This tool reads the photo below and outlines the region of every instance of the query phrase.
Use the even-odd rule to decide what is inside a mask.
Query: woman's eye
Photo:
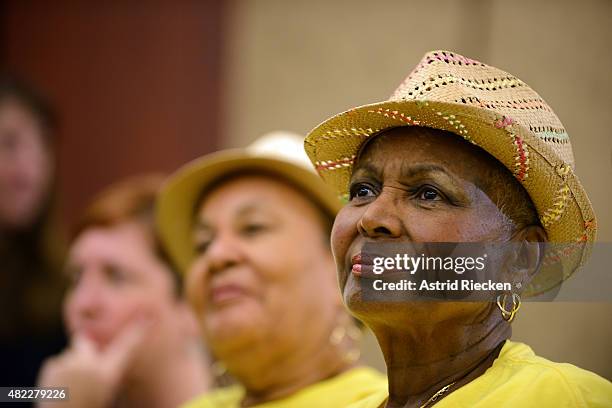
[[[426,187],[421,188],[418,194],[419,199],[426,201],[437,201],[442,200],[442,196],[439,191],[432,187],[424,186]]]
[[[111,282],[116,283],[120,283],[126,280],[126,278],[125,273],[117,266],[111,265],[106,268],[106,275]]]
[[[194,246],[194,250],[196,254],[204,254],[210,245],[211,241],[202,241],[200,242],[196,242]]]
[[[375,196],[375,192],[372,187],[366,184],[360,183],[358,183],[352,186],[351,185],[350,194],[350,199],[356,198],[371,197]]]
[[[242,230],[243,235],[250,236],[252,236],[264,231],[266,228],[266,226],[262,224],[248,224],[243,227]]]

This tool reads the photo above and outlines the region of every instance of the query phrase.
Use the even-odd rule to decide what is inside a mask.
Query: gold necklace
[[[420,408],[425,408],[436,401],[441,396],[449,390],[456,382],[452,382],[439,390],[422,405],[421,404]]]
[[[423,404],[418,408],[426,408],[430,404],[434,402],[442,395],[450,389],[456,382],[452,382],[439,390]],[[384,408],[387,400],[381,404],[379,408]]]

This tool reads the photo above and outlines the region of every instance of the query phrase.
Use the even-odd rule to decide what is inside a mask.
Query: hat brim
[[[404,100],[383,102],[361,106],[336,115],[320,124],[307,135],[305,142],[305,150],[322,178],[343,197],[347,197],[353,162],[362,144],[371,137],[388,129],[403,126],[420,126],[443,130],[456,134],[482,148],[494,157],[513,173],[529,194],[547,233],[548,241],[576,247],[563,253],[563,263],[555,265],[557,269],[561,266],[562,279],[542,273],[538,273],[525,293],[527,296],[542,293],[554,287],[569,276],[587,260],[590,251],[588,244],[595,240],[595,215],[586,193],[572,169],[531,130],[520,125],[504,121],[504,117],[488,109],[467,104],[432,101]]]
[[[220,179],[227,175],[244,171],[259,171],[284,180],[301,191],[318,205],[333,219],[342,205],[329,187],[324,184],[315,172],[283,160],[252,156],[244,149],[230,149],[206,155],[187,164],[175,172],[163,186],[156,203],[156,226],[159,237],[170,258],[181,273],[185,273],[194,257],[192,231],[197,202],[207,190]]]

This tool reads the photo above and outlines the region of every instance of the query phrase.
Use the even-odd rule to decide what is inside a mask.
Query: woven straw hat
[[[193,258],[192,228],[198,201],[217,181],[225,176],[238,172],[262,171],[285,180],[302,191],[325,211],[333,219],[342,205],[333,190],[322,182],[305,154],[303,147],[303,137],[288,132],[280,131],[266,134],[245,148],[224,150],[200,157],[178,169],[166,182],[159,195],[156,206],[156,225],[158,234],[163,245],[172,260],[182,273],[186,272]]]
[[[588,245],[596,239],[596,221],[592,207],[586,193],[574,172],[574,158],[569,137],[559,119],[545,101],[531,88],[521,80],[502,70],[448,51],[433,51],[426,54],[388,100],[355,108],[329,118],[309,133],[305,140],[305,149],[320,175],[345,201],[348,197],[348,184],[351,176],[353,163],[360,147],[368,138],[387,129],[403,126],[423,126],[452,132],[486,150],[510,170],[530,195],[550,242],[566,244],[561,253],[547,253],[545,261],[563,259],[561,273],[555,274],[540,272],[524,294],[531,295],[543,292],[557,285],[585,262],[589,254]]]

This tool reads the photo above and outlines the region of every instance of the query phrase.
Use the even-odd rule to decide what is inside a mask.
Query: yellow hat
[[[309,161],[303,149],[303,137],[287,132],[273,132],[263,136],[245,148],[224,150],[200,157],[185,165],[170,176],[161,191],[156,204],[156,225],[160,239],[171,259],[182,273],[186,272],[194,256],[192,239],[191,235],[197,202],[211,185],[224,176],[239,171],[259,170],[279,176],[298,188],[319,205],[333,218],[342,205],[334,191],[322,182]]]
[[[355,108],[336,115],[325,121],[309,133],[305,141],[305,149],[323,180],[335,189],[346,200],[353,162],[360,147],[368,138],[387,129],[403,126],[423,126],[452,132],[486,150],[510,170],[530,195],[550,242],[568,244],[560,254],[546,253],[550,259],[563,258],[562,280],[544,272],[537,275],[527,293],[536,294],[555,286],[586,261],[589,253],[588,244],[595,240],[596,224],[594,212],[586,193],[574,172],[574,160],[569,136],[555,113],[537,93],[521,80],[499,69],[448,51],[434,51],[426,54],[388,100]]]

